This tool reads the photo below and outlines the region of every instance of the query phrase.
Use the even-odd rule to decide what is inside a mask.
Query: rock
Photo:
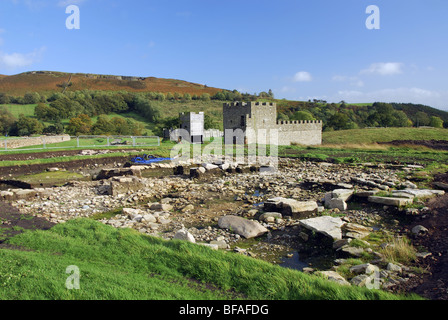
[[[363,273],[369,275],[375,272],[379,272],[379,268],[376,266],[369,263],[367,263],[365,264],[357,265],[350,268],[350,272],[357,274],[359,274]]]
[[[410,195],[416,198],[429,198],[445,194],[445,191],[441,190],[420,189],[403,189],[405,190],[400,190],[401,193],[405,193]]]
[[[110,183],[110,189],[108,190],[112,196],[117,196],[120,194],[125,194],[129,192],[136,192],[145,189],[145,184],[139,178],[135,177],[113,177]]]
[[[157,220],[155,216],[151,214],[146,214],[144,215],[143,216],[143,221],[150,223],[154,223],[158,221]]]
[[[392,263],[388,263],[387,267],[386,268],[388,271],[401,273],[402,271],[402,267],[401,267],[397,265]]]
[[[413,235],[418,236],[422,235],[428,232],[429,230],[425,227],[420,225],[416,225],[418,226],[413,227],[411,231]]]
[[[334,271],[317,271],[316,273],[321,275],[328,279],[330,281],[338,283],[342,285],[350,285],[350,284],[346,279],[336,272]]]
[[[404,206],[408,204],[412,204],[413,200],[408,198],[385,197],[373,196],[369,196],[368,199],[369,202],[381,204],[389,206],[393,206],[398,207]]]
[[[218,245],[214,244],[204,243],[197,243],[203,246],[207,247],[213,250],[217,250],[219,249]]]
[[[266,221],[267,218],[273,218],[275,222],[276,217],[277,218],[281,219],[282,218],[282,214],[277,212],[267,212],[260,215],[259,220],[262,221]]]
[[[361,257],[364,252],[364,249],[362,248],[346,246],[343,246],[340,250],[340,252],[344,253],[350,256],[359,257]]]
[[[207,171],[217,169],[218,167],[218,165],[216,165],[209,163],[203,163],[202,165],[203,169],[204,167]]]
[[[341,199],[345,201],[348,201],[352,196],[354,192],[354,190],[352,189],[336,189],[331,192],[332,194],[332,198]]]
[[[221,217],[218,221],[218,227],[225,229],[229,229],[233,232],[242,236],[246,238],[246,239],[260,236],[269,231],[266,228],[256,221],[252,220],[245,219],[237,216],[229,215],[231,216],[225,216]]]
[[[326,236],[330,237],[334,240],[342,240],[342,234],[341,227],[344,223],[341,219],[329,216],[321,216],[323,217],[318,217],[299,221],[300,225],[307,229],[320,233]]]
[[[60,170],[60,169],[56,167],[51,167],[53,168],[48,168],[47,171],[50,172],[56,172]]]
[[[193,235],[186,230],[184,229],[180,229],[182,230],[177,231],[173,238],[174,239],[176,239],[186,241],[193,243],[196,243],[196,241]]]
[[[353,240],[351,239],[340,239],[342,240],[337,240],[333,242],[333,249],[337,250],[345,245],[347,245]]]
[[[181,210],[184,214],[186,212],[193,211],[195,209],[194,205],[190,204],[186,206]]]
[[[173,206],[169,204],[155,203],[151,204],[149,204],[149,206],[150,210],[159,211],[169,211],[173,209]]]
[[[328,208],[332,209],[336,209],[335,208],[341,211],[343,211],[347,210],[347,203],[342,199],[336,198],[332,198],[334,199],[331,199],[326,203]]]
[[[313,201],[298,201],[293,199],[289,199],[281,197],[277,197],[266,200],[264,204],[264,209],[267,211],[280,212],[284,215],[292,216],[295,219],[305,218],[313,215],[317,213],[318,209],[317,202]]]
[[[365,287],[368,282],[369,281],[371,280],[369,276],[365,274],[363,274],[355,277],[350,280],[350,284],[355,285],[353,286]]]
[[[418,188],[417,185],[409,181],[405,181],[399,184],[399,188],[408,189],[416,189]]]
[[[211,243],[209,244],[216,245],[217,245],[219,249],[226,249],[228,248],[228,244],[223,240],[214,240],[209,242]]]
[[[124,176],[133,176],[141,178],[142,177],[140,168],[114,168],[112,169],[102,169],[95,179],[96,180],[105,180],[113,177]]]
[[[361,239],[369,235],[371,231],[371,229],[358,224],[352,223],[346,223],[342,228],[343,232],[346,237],[357,239]]]

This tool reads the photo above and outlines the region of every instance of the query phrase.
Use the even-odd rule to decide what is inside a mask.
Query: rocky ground
[[[201,165],[185,164],[179,168],[168,163],[136,168],[116,168],[103,172],[99,180],[72,182],[57,188],[11,189],[1,191],[0,200],[7,201],[18,211],[46,221],[50,224],[61,223],[73,218],[90,217],[118,228],[132,228],[144,234],[170,239],[176,238],[203,244],[219,250],[229,250],[307,272],[318,272],[332,280],[348,285],[372,286],[394,291],[416,292],[434,299],[446,299],[446,289],[444,262],[446,251],[437,248],[447,244],[438,228],[448,201],[441,202],[443,192],[432,193],[426,190],[423,199],[416,185],[404,178],[403,172],[412,172],[420,167],[361,165],[349,165],[281,159],[277,171],[270,167],[215,165],[210,161]],[[390,240],[401,236],[410,237],[416,244],[417,256],[407,264],[388,261],[382,249],[395,245]],[[445,294],[431,295],[431,283],[436,277],[439,282],[437,286]],[[406,209],[399,209],[393,200],[397,198],[406,204]],[[405,189],[399,194],[381,195],[393,189]],[[429,197],[434,200],[428,205],[424,202]],[[2,213],[4,221],[11,220]],[[422,284],[416,279],[425,279]],[[190,170],[197,167],[201,170]]]

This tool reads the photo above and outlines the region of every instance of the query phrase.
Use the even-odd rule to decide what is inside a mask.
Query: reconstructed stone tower
[[[183,129],[189,132],[189,142],[194,143],[203,143],[204,137],[204,112],[194,113],[193,111],[188,113],[180,113],[180,119],[181,125],[180,129]]]
[[[253,143],[266,144],[288,145],[295,143],[305,145],[320,145],[322,142],[322,121],[277,121],[277,108],[275,103],[267,103],[251,102],[249,103],[239,102],[233,103],[225,103],[223,106],[223,122],[225,143],[244,143],[249,144]],[[239,139],[230,134],[231,129],[233,133],[236,129],[241,129],[245,134],[244,140]]]

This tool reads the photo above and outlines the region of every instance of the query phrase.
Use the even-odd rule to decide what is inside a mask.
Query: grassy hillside
[[[61,72],[27,72],[22,74],[0,77],[0,91],[10,95],[23,95],[28,92],[37,92],[41,94],[49,94],[55,92],[62,92],[64,83],[68,83],[70,79],[71,86],[67,90],[72,91],[89,89],[90,90],[119,91],[123,90],[131,92],[145,92],[149,91],[166,93],[170,92],[187,93],[199,95],[206,93],[212,95],[222,90],[204,85],[173,79],[164,79],[151,77],[145,78],[134,78],[131,80],[126,77],[121,77],[104,75],[82,74],[72,74]]]
[[[385,299],[403,299],[403,296],[396,296],[385,292],[363,288],[337,285],[321,278],[273,265],[263,261],[229,252],[215,251],[203,246],[180,241],[167,241],[143,235],[130,229],[116,229],[91,220],[79,219],[58,225],[47,231],[29,231],[10,239],[10,245],[19,246],[22,250],[0,249],[0,298],[5,299],[106,299],[110,300],[119,299],[180,299],[272,299],[276,300],[315,299],[342,299],[346,300]],[[69,275],[65,273],[67,266],[78,266],[80,273],[80,290],[67,290],[65,286]]]
[[[387,142],[398,140],[448,140],[448,129],[426,128],[374,128],[370,129],[364,128],[366,129],[358,129],[323,132],[323,145],[342,144],[369,144]]]

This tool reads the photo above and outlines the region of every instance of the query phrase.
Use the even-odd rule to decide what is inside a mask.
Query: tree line
[[[324,131],[353,129],[371,127],[415,127],[428,126],[438,128],[442,128],[448,125],[448,113],[425,106],[409,104],[386,103],[376,102],[371,105],[349,105],[344,102],[338,103],[327,103],[319,101],[296,102],[291,106],[291,102],[279,101],[278,120],[323,120]]]

